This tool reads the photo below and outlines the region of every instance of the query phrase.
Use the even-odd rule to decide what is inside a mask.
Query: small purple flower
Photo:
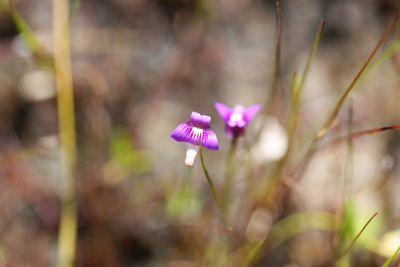
[[[260,110],[262,105],[255,105],[245,108],[239,105],[236,106],[232,109],[224,104],[216,102],[215,107],[218,112],[225,123],[225,131],[229,138],[236,138],[241,136],[245,134],[245,129],[247,126],[253,119]]]
[[[184,142],[196,146],[202,145],[201,146],[211,150],[218,150],[219,148],[217,136],[210,126],[211,118],[206,115],[202,115],[196,112],[192,112],[189,122],[179,124],[176,129],[172,132],[171,136],[174,140],[180,142]],[[185,162],[186,165],[192,166],[195,158],[197,154],[197,147],[192,147],[187,150]]]

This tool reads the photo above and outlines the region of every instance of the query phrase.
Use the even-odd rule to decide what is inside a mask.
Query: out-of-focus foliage
[[[312,0],[280,1],[281,35],[280,56],[276,55],[276,20],[275,1],[177,0],[70,0],[72,65],[78,150],[76,181],[78,217],[77,266],[233,266],[397,266],[400,241],[400,202],[398,197],[399,179],[400,139],[397,131],[376,132],[348,140],[347,134],[361,130],[399,124],[400,75],[399,22],[379,50],[364,74],[335,114],[335,106],[373,49],[391,18],[399,9],[398,1],[376,0]],[[3,1],[0,6],[0,266],[55,266],[62,186],[65,182],[60,174],[60,150],[56,101],[57,89],[54,82],[52,1],[30,0]],[[187,118],[191,110],[210,115],[221,147],[218,152],[205,152],[207,167],[218,192],[229,192],[228,202],[220,209],[208,187],[198,158],[192,168],[184,166],[185,146],[170,139],[172,130]],[[237,105],[268,104],[247,129],[245,137],[238,142],[233,155],[229,155],[231,141],[224,135],[223,122],[213,107],[215,102]],[[310,143],[332,113],[333,119],[307,162],[305,158]],[[374,212],[378,212],[346,254],[341,257]],[[314,41],[321,18],[326,21],[320,40]],[[227,169],[233,175],[231,188],[225,189]]]
[[[141,151],[134,148],[132,141],[128,133],[122,131],[118,131],[111,137],[110,150],[110,162],[105,165],[105,170],[108,174],[109,182],[118,182],[128,176],[133,175],[142,175],[151,170],[150,163],[146,151]]]

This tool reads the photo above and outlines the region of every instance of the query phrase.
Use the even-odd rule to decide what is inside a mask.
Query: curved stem
[[[201,145],[199,145],[199,151],[201,162],[202,169],[206,177],[209,186],[213,196],[213,198],[217,207],[220,219],[221,219],[222,224],[226,230],[231,231],[232,231],[232,227],[230,227],[225,217],[222,212],[223,211],[223,207],[221,204],[220,198],[218,192],[210,175],[207,169],[205,162],[203,153],[203,149]]]
[[[219,208],[220,205],[219,204],[219,197],[216,188],[210,175],[207,169],[204,158],[202,146],[199,146],[199,152],[201,161],[201,165],[204,173],[206,177],[207,181],[213,196],[214,200]]]

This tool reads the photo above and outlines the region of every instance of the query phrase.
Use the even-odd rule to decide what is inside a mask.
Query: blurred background
[[[280,1],[282,35],[281,48],[281,79],[273,94],[276,17],[274,0],[70,0],[71,39],[78,155],[78,170],[76,175],[78,207],[78,233],[76,266],[287,266],[381,266],[400,244],[400,218],[399,179],[400,133],[392,131],[359,138],[350,143],[344,142],[318,151],[300,179],[285,178],[301,160],[313,137],[334,108],[339,96],[352,80],[376,44],[390,19],[400,6],[398,0],[312,0]],[[0,2],[0,266],[55,266],[60,212],[60,150],[58,138],[57,105],[52,58],[52,2],[48,0],[18,0],[12,5],[6,0]],[[220,143],[219,152],[205,151],[207,165],[218,189],[222,186],[230,140],[224,135],[223,122],[214,108],[216,101],[232,106],[262,104],[264,109],[249,126],[245,137],[239,141],[235,157],[235,178],[228,219],[233,228],[228,234],[220,230],[218,214],[198,160],[190,170],[184,165],[185,145],[173,141],[169,136],[178,124],[188,120],[192,111],[210,115]],[[322,142],[327,142],[349,132],[400,123],[400,46],[399,31],[397,25],[339,114],[333,130]],[[297,113],[298,123],[291,142],[286,128],[291,108],[291,81],[295,72],[302,73],[322,18],[326,23],[319,47],[306,81]],[[268,192],[269,180],[284,180],[281,190],[288,191],[286,195],[267,205],[258,203],[259,191]],[[349,253],[337,261],[337,252],[344,249],[374,212],[379,212]],[[278,177],[275,170],[287,152],[289,141],[291,145],[290,155]],[[251,250],[266,239],[260,250]]]

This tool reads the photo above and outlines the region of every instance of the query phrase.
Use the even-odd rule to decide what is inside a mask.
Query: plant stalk
[[[75,265],[77,233],[77,214],[75,180],[77,160],[75,128],[74,100],[72,74],[70,44],[69,0],[53,0],[53,19],[54,63],[56,84],[58,91],[57,99],[58,101],[58,112],[60,147],[60,165],[63,184],[61,195],[61,216],[58,236],[57,259],[57,267],[71,267]]]

